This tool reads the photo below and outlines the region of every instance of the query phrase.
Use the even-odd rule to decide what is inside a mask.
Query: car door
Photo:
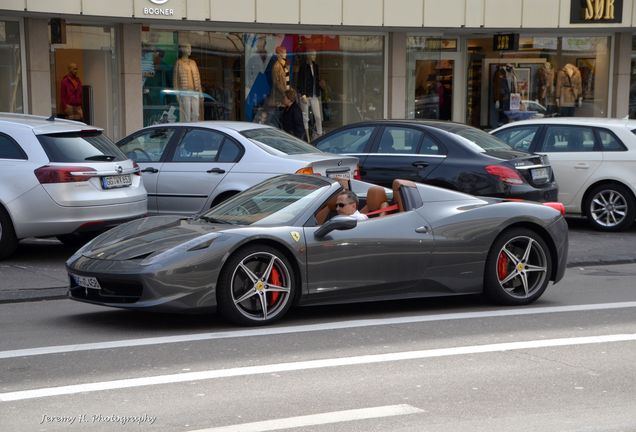
[[[314,301],[318,302],[335,297],[339,300],[361,297],[370,298],[409,294],[416,296],[426,291],[426,273],[433,249],[433,235],[424,228],[428,224],[420,215],[412,211],[357,222],[356,228],[344,231],[333,231],[322,238],[315,238],[314,234],[318,227],[304,227],[307,250],[307,274],[308,290]]]
[[[559,200],[566,206],[566,210],[572,211],[578,208],[580,203],[574,199],[582,189],[586,188],[590,178],[602,163],[602,155],[592,127],[575,125],[546,125],[543,135],[539,140],[536,149],[537,153],[548,155],[559,189]]]
[[[143,130],[117,143],[120,150],[139,165],[141,172],[144,184],[148,197],[148,213],[157,213],[158,209],[157,202],[157,185],[159,174],[163,167],[163,162],[166,151],[169,147],[170,142],[178,135],[178,130],[173,127],[163,127],[159,128],[151,128]]]
[[[164,214],[180,214],[189,215],[201,211],[208,198],[223,179],[234,166],[242,153],[242,148],[232,139],[217,131],[203,128],[188,128],[170,153],[163,166],[157,182],[158,212]]]
[[[423,182],[433,170],[445,160],[445,150],[442,145],[437,143],[429,134],[420,128],[397,125],[387,125],[379,132],[379,138],[373,147],[371,152],[361,165],[361,174],[364,181],[387,187],[391,187],[394,179],[398,178],[419,182]]]

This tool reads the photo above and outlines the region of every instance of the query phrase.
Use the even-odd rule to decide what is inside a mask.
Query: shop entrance
[[[116,88],[117,68],[115,53],[115,32],[112,26],[95,26],[66,24],[66,43],[51,45],[51,70],[52,96],[56,117],[78,120],[104,129],[106,135],[113,139],[120,139],[119,122],[119,113]]]

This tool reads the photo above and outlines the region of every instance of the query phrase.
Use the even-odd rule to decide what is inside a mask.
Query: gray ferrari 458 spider
[[[557,282],[564,276],[568,246],[567,226],[558,203],[542,204],[477,197],[409,181],[395,180],[392,190],[362,182],[307,175],[283,175],[265,181],[198,215],[189,218],[165,216],[150,217],[123,224],[99,236],[75,253],[67,262],[70,284],[69,297],[76,300],[126,309],[169,311],[198,311],[217,310],[229,320],[242,325],[263,325],[281,319],[291,306],[434,296],[484,293],[498,304],[523,305],[533,302],[542,295],[550,281]],[[351,216],[334,216],[336,196],[347,186],[361,197],[361,210],[371,215],[367,221],[357,221]]]

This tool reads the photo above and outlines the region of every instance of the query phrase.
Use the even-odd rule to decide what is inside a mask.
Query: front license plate
[[[333,171],[331,172],[327,171],[327,175],[329,178],[338,179],[342,179],[349,180],[351,177],[350,170],[345,170],[347,171]]]
[[[549,176],[548,168],[537,168],[531,170],[532,179],[535,181],[548,180]]]
[[[86,288],[99,290],[102,288],[101,287],[98,281],[95,277],[90,277],[75,275],[71,275],[77,285],[81,287]]]
[[[127,187],[132,184],[131,174],[115,176],[106,176],[101,178],[102,184],[103,189],[111,189],[116,188]]]

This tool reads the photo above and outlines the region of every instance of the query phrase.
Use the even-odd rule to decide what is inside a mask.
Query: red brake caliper
[[[273,266],[268,282],[272,284],[277,286],[281,286],[280,274],[277,269]],[[278,300],[280,293],[281,292],[275,291],[274,292],[270,292],[270,305],[273,305]]]
[[[499,280],[501,280],[505,279],[508,275],[508,268],[509,260],[505,253],[501,252],[499,255],[497,265],[497,271]]]

